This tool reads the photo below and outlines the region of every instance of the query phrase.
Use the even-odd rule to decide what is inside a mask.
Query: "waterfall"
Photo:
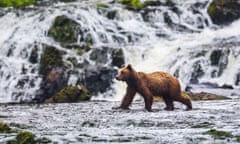
[[[126,9],[124,6],[117,3],[109,3],[109,1],[79,1],[68,3],[57,3],[47,6],[33,6],[23,9],[1,9],[0,12],[0,81],[0,103],[8,102],[31,101],[38,92],[43,77],[39,73],[39,63],[43,49],[43,44],[53,46],[66,53],[63,59],[68,63],[67,59],[74,56],[79,64],[87,61],[90,65],[102,65],[107,67],[111,67],[111,58],[106,54],[107,60],[103,62],[97,62],[90,59],[90,55],[94,48],[81,56],[77,55],[75,50],[67,49],[47,35],[49,29],[57,16],[64,15],[77,22],[85,32],[91,36],[93,40],[93,47],[100,49],[107,47],[111,49],[119,48],[123,50],[125,63],[131,63],[137,71],[151,72],[152,71],[165,71],[177,76],[181,83],[183,90],[195,84],[210,83],[220,86],[225,84],[230,85],[235,89],[239,88],[240,80],[240,47],[239,42],[240,33],[239,29],[240,19],[230,25],[221,27],[213,25],[207,13],[207,7],[211,1],[208,0],[173,0],[174,6],[163,5],[159,6],[150,6],[144,10],[136,11]],[[104,93],[100,93],[98,98],[103,98],[109,100],[119,100],[122,96],[125,90],[125,84],[113,80],[112,89]],[[75,72],[70,73],[68,84],[75,84],[84,71],[81,69],[68,68]],[[107,8],[100,8],[96,3],[103,3],[107,5]],[[76,43],[81,45],[81,35]],[[34,61],[30,60],[34,52]]]

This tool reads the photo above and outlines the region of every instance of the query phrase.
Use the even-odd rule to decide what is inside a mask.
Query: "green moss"
[[[16,137],[16,139],[17,143],[22,144],[35,144],[36,143],[34,139],[35,137],[35,135],[33,133],[29,132],[20,132]]]
[[[232,138],[233,136],[230,132],[222,131],[214,129],[210,129],[212,130],[207,131],[207,134],[211,135],[215,138],[219,139]]]
[[[14,131],[8,126],[9,125],[3,122],[0,122],[0,133],[11,133]]]
[[[216,9],[215,5],[211,4],[211,6],[210,4],[207,10],[208,14],[213,15],[214,12],[215,14],[215,7]]]
[[[46,73],[49,68],[58,67],[63,67],[64,65],[64,63],[62,59],[62,54],[63,56],[64,52],[57,49],[57,48],[50,46],[45,46],[43,52],[42,57],[41,55],[40,66],[39,73],[42,74],[46,74]]]
[[[165,3],[170,6],[175,4],[171,1],[173,0],[166,0],[166,2]]]
[[[35,4],[36,1],[34,0],[1,0],[0,3],[0,7],[23,7],[29,5]]]
[[[45,102],[48,103],[59,103],[70,102],[74,102],[85,101],[90,99],[90,96],[88,90],[84,86],[80,84],[81,85],[73,86],[68,86],[59,91],[59,92],[52,97],[46,100]]]
[[[236,137],[236,141],[240,143],[240,135],[236,136],[234,137]]]
[[[77,31],[78,23],[64,15],[60,16],[57,16],[54,21],[51,27],[48,32],[48,36],[50,36],[54,38],[57,41],[64,44],[69,43],[73,43],[77,42],[78,35]]]
[[[119,0],[119,3],[123,4],[129,7],[136,9],[140,9],[144,7],[144,3],[143,3],[139,0]]]
[[[107,8],[109,7],[105,4],[97,4],[97,7],[100,8]]]

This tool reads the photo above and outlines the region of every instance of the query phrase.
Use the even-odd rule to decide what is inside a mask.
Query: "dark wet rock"
[[[223,54],[221,50],[215,50],[211,53],[210,57],[211,65],[216,66],[219,64],[220,58],[221,58]]]
[[[99,63],[104,64],[108,62],[108,55],[107,50],[109,49],[105,48],[100,48],[102,49],[95,49],[91,52],[90,57],[91,60],[97,62],[95,63]]]
[[[226,24],[232,23],[235,20],[239,18],[240,18],[240,2],[237,0],[213,0],[211,4],[209,6],[207,11],[211,18],[212,19],[213,23],[221,25]]]
[[[50,46],[44,45],[43,52],[41,56],[40,63],[39,73],[46,76],[48,72],[52,70],[54,68],[62,68],[64,67],[64,63],[62,58],[63,54],[64,54],[66,53],[52,46]]]
[[[35,45],[30,54],[29,61],[30,62],[33,64],[39,63],[38,62],[38,49],[37,45]]]
[[[62,57],[64,53],[64,52],[57,49],[57,48],[50,46],[44,46],[43,53],[41,56],[39,72],[42,76],[43,80],[40,86],[40,90],[39,91],[36,95],[35,99],[33,101],[38,102],[36,103],[42,102],[47,98],[48,98],[52,96],[58,91],[67,85],[68,78],[67,73],[65,70],[66,68],[63,61]]]
[[[123,65],[125,63],[123,50],[121,49],[113,49],[112,53],[111,57],[112,55],[112,65],[115,66],[119,67],[120,69],[121,65]]]
[[[90,99],[90,96],[88,91],[84,85],[80,84],[76,86],[68,86],[64,88],[57,93],[52,97],[46,100],[45,103],[69,103],[76,102],[85,101]]]
[[[198,79],[204,75],[204,71],[201,65],[201,61],[196,61],[193,65],[193,70],[192,75],[190,81],[190,82],[194,84],[198,83]]]
[[[239,72],[236,76],[235,85],[239,85],[240,83],[240,74]]]
[[[113,79],[114,79],[117,72],[118,71],[114,69],[109,67],[106,67],[98,65],[93,65],[95,66],[90,66],[85,69],[84,72],[84,76],[83,83],[87,88],[89,91],[91,95],[96,95],[96,94],[105,92],[110,89],[112,82],[113,84]]]
[[[231,99],[225,96],[218,95],[204,92],[199,92],[201,93],[188,93],[186,94],[190,96],[189,97],[193,100],[224,100]]]
[[[224,84],[219,88],[228,89],[234,89],[232,85]]]
[[[67,86],[68,79],[68,75],[65,73],[67,72],[62,69],[58,69],[52,68],[43,78],[43,80],[40,86],[40,89],[38,94],[37,92],[35,99],[34,97],[33,102],[40,103],[44,102],[44,100],[51,97],[57,93],[60,90],[64,87]]]
[[[105,64],[109,61],[113,61],[111,62],[112,66],[114,66],[121,67],[122,63],[123,65],[125,61],[124,60],[124,55],[123,50],[119,48],[114,48],[103,47],[99,48],[93,49],[90,55],[90,59],[93,61],[94,61],[98,64]],[[110,54],[110,57],[107,56]]]
[[[212,66],[217,66],[218,68],[218,70],[217,71],[213,71],[212,73],[212,77],[214,77],[218,76],[218,77],[222,75],[224,70],[226,69],[228,62],[228,56],[230,52],[228,49],[220,49],[216,50],[213,50],[210,56],[210,61]]]

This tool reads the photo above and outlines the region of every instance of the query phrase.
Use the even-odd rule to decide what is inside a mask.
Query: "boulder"
[[[99,65],[91,65],[87,67],[86,67],[85,71],[84,69],[83,83],[87,88],[89,91],[91,95],[98,95],[96,94],[105,92],[110,89],[112,82],[113,84],[113,78],[114,80],[116,73],[117,75],[117,70],[112,68],[113,67],[107,67]]]
[[[55,40],[61,43],[68,44],[74,43],[77,42],[78,34],[78,30],[77,32],[78,27],[78,23],[64,15],[60,16],[57,16],[54,21],[48,32],[48,36],[52,37]]]
[[[67,86],[61,90],[52,97],[46,100],[45,103],[69,103],[76,102],[85,101],[90,99],[90,96],[88,91],[84,85],[80,84],[76,86]]]
[[[237,0],[213,0],[211,4],[209,6],[207,11],[211,18],[214,24],[223,25],[229,24],[233,22],[235,20],[239,18],[240,18],[240,2]]]

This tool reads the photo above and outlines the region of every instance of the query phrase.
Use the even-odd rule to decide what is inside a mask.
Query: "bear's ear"
[[[132,70],[132,68],[131,64],[128,64],[127,68],[130,70]]]

